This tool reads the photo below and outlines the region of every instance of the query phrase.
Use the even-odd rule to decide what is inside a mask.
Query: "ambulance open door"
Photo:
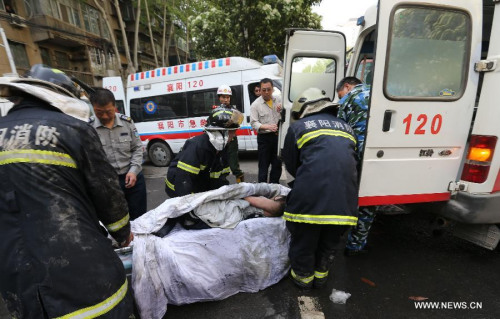
[[[373,79],[366,140],[360,187],[360,205],[371,205],[436,201],[450,199],[449,183],[458,180],[461,163],[471,123],[478,81],[478,73],[473,70],[474,62],[480,60],[482,13],[482,1],[458,0],[437,0],[415,1],[386,0],[379,1]]]
[[[284,80],[282,94],[282,103],[285,111],[280,129],[280,152],[283,146],[285,136],[289,126],[290,112],[293,102],[303,91],[309,88],[314,87],[321,89],[332,101],[336,99],[335,87],[337,82],[341,80],[344,76],[346,63],[345,58],[345,54],[346,42],[344,34],[334,31],[288,29],[285,48],[285,59]]]

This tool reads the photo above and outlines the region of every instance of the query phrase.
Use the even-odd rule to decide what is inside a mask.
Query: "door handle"
[[[384,114],[383,124],[382,131],[385,132],[389,131],[390,129],[391,122],[392,116],[393,111],[389,110],[386,110]]]

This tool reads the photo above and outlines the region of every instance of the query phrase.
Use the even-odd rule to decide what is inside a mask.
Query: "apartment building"
[[[128,67],[122,33],[119,27],[116,9],[110,0],[0,0],[0,26],[3,30],[11,51],[17,73],[22,75],[34,64],[43,63],[63,71],[90,85],[100,86],[102,77],[124,74]],[[139,35],[139,69],[148,69],[156,67],[150,39],[146,26],[141,25]],[[125,26],[130,53],[132,55],[134,44],[135,11],[130,0],[120,0],[120,10]],[[185,40],[177,35],[170,40],[172,45],[168,62],[185,63],[189,56],[186,52]],[[13,73],[5,47],[0,47],[0,75]],[[119,56],[115,55],[111,40],[110,32],[105,21],[109,21],[118,46]],[[155,46],[160,47],[161,33],[158,31],[153,34]],[[106,16],[102,15],[95,1],[105,9]]]

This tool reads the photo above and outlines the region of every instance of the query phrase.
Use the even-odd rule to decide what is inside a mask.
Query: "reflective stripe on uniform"
[[[129,214],[127,213],[125,217],[118,221],[114,223],[105,226],[111,232],[115,232],[127,225],[127,224],[129,220]]]
[[[306,277],[301,277],[296,274],[295,273],[293,269],[292,268],[291,273],[292,277],[297,280],[306,284],[310,283],[314,278],[314,275],[313,275]]]
[[[308,141],[314,138],[325,135],[328,136],[337,136],[346,138],[352,140],[356,145],[356,139],[350,134],[342,131],[329,129],[322,129],[310,132],[309,132],[305,134],[300,138],[297,141],[297,145],[299,149],[303,147]]]
[[[173,191],[175,191],[175,186],[170,182],[169,182],[167,178],[165,178],[165,182],[168,188],[172,190]]]
[[[125,278],[125,283],[120,287],[118,291],[111,296],[105,300],[93,306],[81,309],[66,315],[56,318],[57,319],[88,319],[95,318],[104,314],[108,312],[121,302],[126,295],[128,288],[128,282]]]
[[[324,278],[328,276],[328,271],[324,272],[321,272],[315,271],[314,276],[316,278]]]
[[[307,223],[312,224],[324,224],[345,225],[349,225],[356,226],[358,217],[349,216],[337,215],[313,215],[293,214],[285,212],[283,216],[284,219],[291,222]]]
[[[19,150],[5,151],[0,151],[0,165],[3,165],[17,163],[34,163],[52,165],[57,165],[64,166],[72,168],[77,168],[76,162],[74,160],[69,154],[51,151],[40,150],[26,149]]]
[[[211,178],[218,178],[222,175],[225,174],[229,174],[231,172],[229,167],[227,167],[222,170],[217,172],[211,172],[210,175]]]
[[[216,112],[213,114],[212,113],[212,117],[216,117],[218,115],[222,113],[224,113],[232,115],[233,113],[230,111],[223,110]]]
[[[180,161],[178,161],[177,166],[178,168],[193,174],[198,175],[200,171],[200,168],[195,167],[188,164],[184,162]]]

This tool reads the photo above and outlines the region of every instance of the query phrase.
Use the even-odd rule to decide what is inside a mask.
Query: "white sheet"
[[[177,217],[209,202],[237,199],[252,195],[263,195],[270,197],[278,193],[286,195],[290,190],[280,185],[263,183],[257,184],[241,183],[222,187],[217,190],[166,200],[164,203],[132,222],[132,231],[134,232],[132,282],[136,301],[142,318],[162,318],[167,310],[167,303],[179,305],[201,301],[220,300],[240,292],[256,292],[276,283],[287,274],[289,267],[288,255],[289,235],[282,218],[256,218],[242,221],[233,229],[214,228],[203,230],[185,230],[178,226],[163,239],[150,234],[161,228],[168,218]],[[230,220],[236,214],[240,213],[231,202],[220,202],[219,208],[231,207]],[[222,209],[221,214],[226,215],[226,211]],[[213,205],[205,205],[213,209]]]

